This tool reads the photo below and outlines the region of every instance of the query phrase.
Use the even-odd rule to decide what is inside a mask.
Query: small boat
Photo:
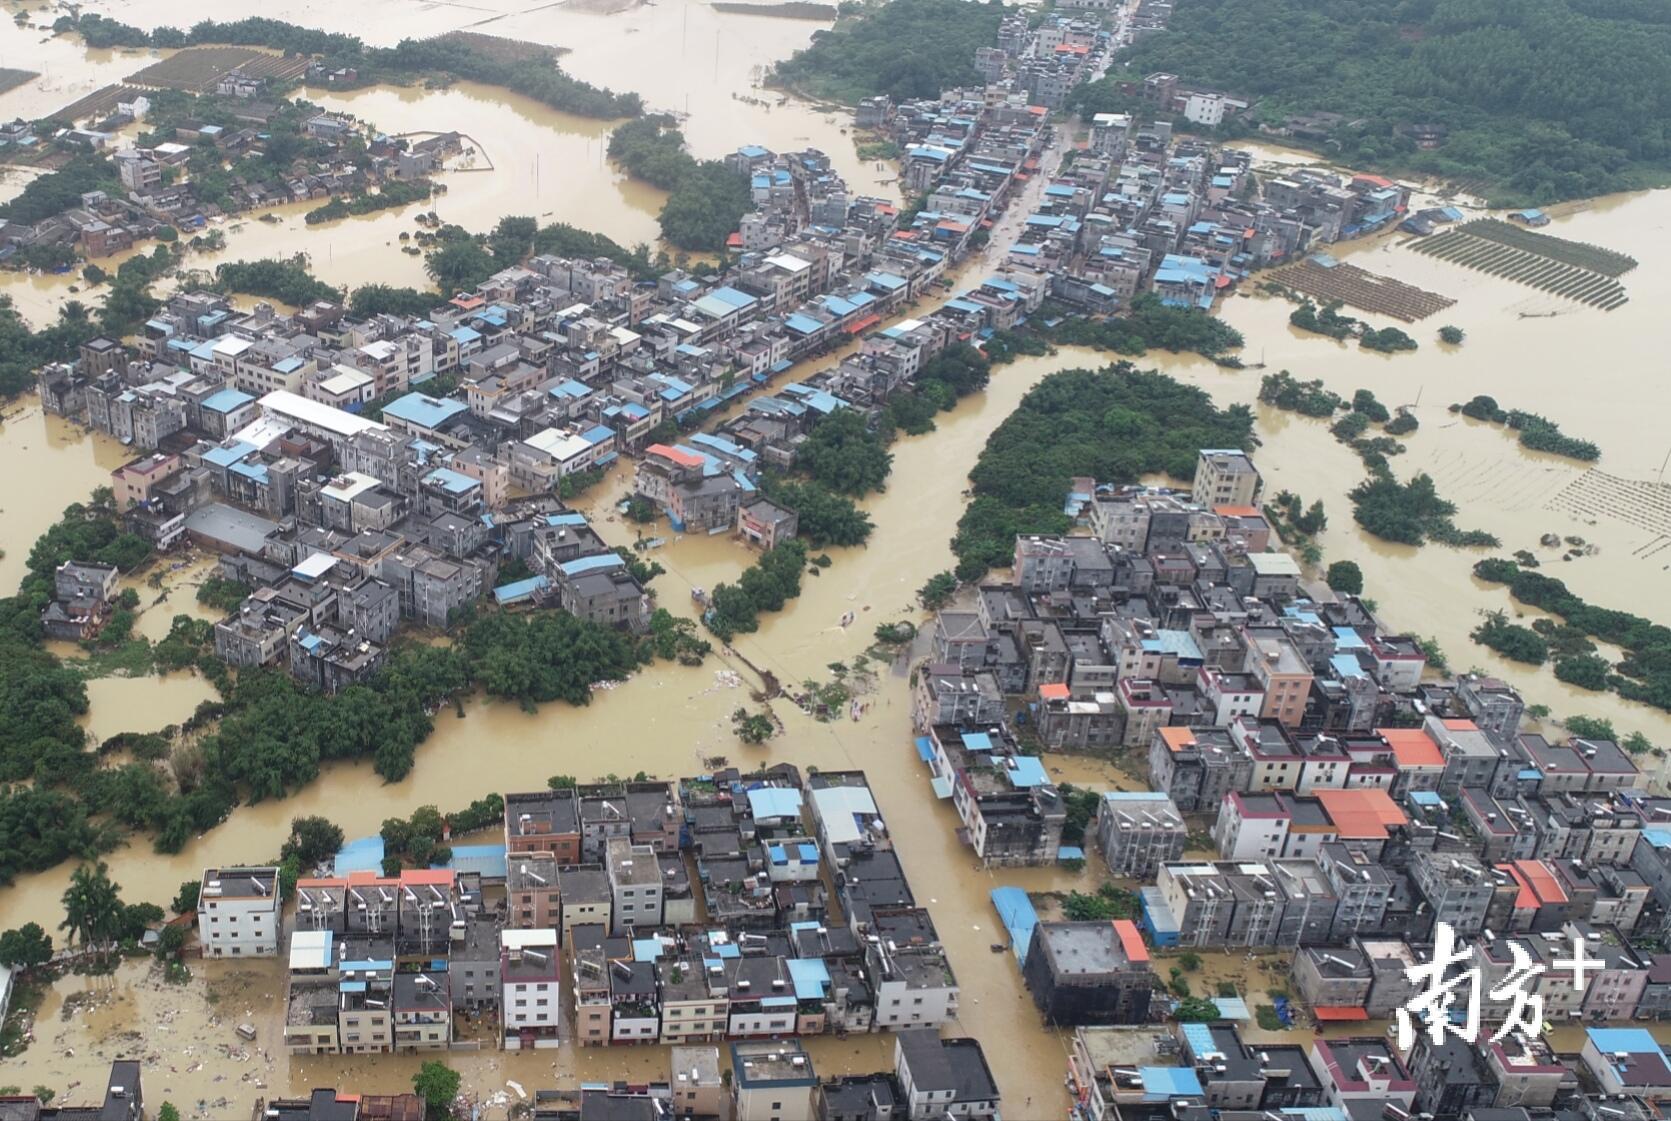
[[[1001,943],[992,943],[989,948],[994,953],[1001,953],[1007,951],[1009,947],[1005,944]]]

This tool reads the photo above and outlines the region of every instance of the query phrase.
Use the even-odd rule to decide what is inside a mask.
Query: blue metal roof
[[[462,494],[480,486],[479,481],[454,470],[445,467],[437,468],[424,477],[425,482],[439,486],[453,494]]]
[[[931,761],[935,754],[933,742],[929,737],[918,736],[915,740],[915,746],[921,760],[925,762]]]
[[[460,872],[476,872],[485,878],[500,879],[507,875],[507,848],[504,843],[496,844],[452,845],[452,858],[445,867]]]
[[[1018,961],[1024,960],[1038,921],[1037,913],[1024,889],[1017,887],[999,887],[990,891],[990,898],[1002,923],[1010,935],[1011,945]]]
[[[575,512],[567,512],[558,514],[547,515],[545,521],[548,526],[586,526],[588,522],[585,515]]]
[[[1187,1044],[1196,1057],[1216,1052],[1218,1049],[1212,1038],[1210,1030],[1206,1024],[1192,1022],[1181,1025],[1183,1035]]]
[[[334,876],[343,876],[355,871],[381,871],[385,850],[384,841],[379,834],[347,842],[334,858],[333,865]]]
[[[831,981],[826,963],[822,958],[792,958],[787,961],[788,970],[794,985],[796,1000],[818,1000],[824,998]]]
[[[784,324],[790,329],[802,334],[811,334],[823,329],[825,324],[804,314],[797,312],[787,317]]]
[[[1658,1043],[1646,1029],[1636,1028],[1586,1028],[1587,1037],[1609,1059],[1612,1052],[1624,1052],[1630,1054],[1655,1054],[1664,1059],[1664,1055]]]
[[[201,407],[220,413],[229,413],[255,400],[253,396],[236,389],[228,387],[220,390],[203,399]]]
[[[969,751],[992,751],[994,746],[988,733],[982,732],[963,732],[960,737],[963,745]]]
[[[549,583],[546,577],[541,574],[532,577],[497,587],[493,591],[495,601],[502,607],[531,597],[538,591],[545,589]]]
[[[1018,788],[1028,788],[1048,784],[1048,778],[1043,764],[1036,756],[1018,755],[1005,761],[1005,770],[1012,784]]]
[[[614,438],[616,434],[613,429],[603,425],[596,425],[581,433],[581,438],[591,444],[595,445],[603,443]]]
[[[1179,1067],[1139,1066],[1138,1072],[1143,1081],[1145,1101],[1167,1100],[1175,1096],[1202,1095],[1203,1091],[1200,1081],[1194,1069]]]
[[[202,459],[214,466],[225,468],[243,459],[257,450],[255,445],[242,441],[238,441],[229,446],[214,448],[204,454]]]
[[[792,818],[799,817],[802,804],[802,794],[798,789],[779,787],[760,787],[748,791],[748,799],[751,813],[757,819],[764,819],[788,817]]]
[[[412,392],[387,405],[383,410],[385,417],[391,417],[425,428],[435,428],[468,409],[465,404],[456,400],[435,398],[420,392]]]
[[[623,566],[625,563],[617,553],[612,552],[581,558],[562,563],[558,567],[563,574],[572,577],[591,572],[600,571]]]

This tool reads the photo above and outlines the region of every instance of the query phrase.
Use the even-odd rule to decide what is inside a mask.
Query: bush
[[[1465,340],[1465,331],[1457,326],[1446,325],[1439,328],[1438,336],[1444,343],[1451,345],[1459,345]]]
[[[1361,568],[1354,562],[1346,560],[1331,563],[1326,572],[1325,580],[1330,589],[1343,594],[1357,595],[1363,592],[1363,576]]]
[[[1536,666],[1547,660],[1548,648],[1543,638],[1530,628],[1508,622],[1506,615],[1500,610],[1487,615],[1484,621],[1471,632],[1471,638],[1510,659]]]

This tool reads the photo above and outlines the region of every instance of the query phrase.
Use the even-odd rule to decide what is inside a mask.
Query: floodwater
[[[1650,555],[1671,533],[1615,480],[1654,481],[1667,454],[1666,329],[1659,311],[1671,293],[1671,261],[1652,257],[1624,278],[1632,301],[1612,314],[1582,308],[1403,250],[1384,237],[1338,252],[1364,267],[1458,298],[1457,306],[1409,330],[1423,343],[1417,353],[1383,357],[1291,330],[1281,301],[1234,296],[1223,312],[1247,337],[1246,360],[1414,407],[1422,423],[1394,470],[1428,470],[1458,507],[1457,524],[1497,532],[1506,551],[1528,547],[1581,596],[1664,619],[1671,550]],[[1045,892],[1096,882],[1055,869],[986,872],[956,839],[954,812],[932,802],[911,742],[905,677],[878,666],[860,720],[817,723],[782,699],[773,706],[786,732],[763,747],[745,747],[730,734],[729,712],[750,700],[717,674],[728,667],[755,681],[741,659],[718,652],[704,668],[657,666],[579,709],[551,705],[532,717],[513,705],[474,701],[462,719],[444,712],[408,780],[382,784],[366,764],[337,766],[293,799],[241,808],[227,826],[169,858],[141,843],[109,857],[126,899],[165,901],[206,864],[273,858],[294,815],[323,814],[357,837],[427,802],[451,808],[490,792],[536,787],[551,773],[689,775],[717,754],[740,766],[773,761],[867,771],[919,899],[934,915],[964,992],[959,1030],[984,1039],[1012,1114],[1060,1113],[1063,1039],[1035,1025],[1012,958],[987,949],[1002,937],[986,893],[1001,883]],[[690,111],[687,131],[697,155],[716,156],[746,142],[824,148],[856,189],[892,191],[855,160],[838,117],[751,90],[758,68],[804,44],[818,23],[716,13],[694,0],[601,14],[570,4],[525,11],[506,0],[458,5],[379,0],[357,5],[239,0],[208,6],[109,0],[93,8],[140,25],[264,14],[387,41],[466,27],[570,47],[564,66],[579,77],[644,93],[653,107]],[[208,983],[168,989],[137,963],[109,982],[66,981],[49,998],[36,1046],[8,1066],[8,1081],[67,1089],[94,1056],[145,1050],[133,1025],[159,1023],[147,1090],[205,1115],[244,1111],[255,1097],[336,1084],[383,1092],[405,1087],[417,1058],[287,1060],[258,1053],[277,1044],[282,971],[276,963],[194,964]],[[1104,363],[1106,356],[1071,350],[999,368],[988,391],[939,418],[939,431],[898,443],[891,488],[865,502],[877,526],[868,548],[830,551],[833,566],[803,580],[803,595],[735,645],[738,654],[793,686],[863,654],[877,623],[924,616],[911,602],[916,587],[953,563],[949,549],[969,469],[988,435],[1038,379],[1054,369]],[[1319,538],[1326,560],[1356,559],[1388,625],[1436,638],[1454,665],[1498,672],[1559,715],[1584,712],[1669,743],[1668,722],[1654,710],[1579,691],[1491,654],[1466,638],[1480,610],[1513,606],[1504,591],[1472,580],[1473,551],[1389,546],[1356,530],[1345,495],[1364,470],[1319,422],[1258,408],[1259,463],[1271,487],[1325,500],[1333,524]],[[605,128],[465,85],[447,91],[377,90],[319,98],[396,131],[456,128],[475,137],[497,170],[450,174],[438,208],[447,220],[485,230],[504,212],[532,212],[634,241],[633,228],[653,231],[654,193],[620,180],[599,159]],[[0,586],[14,586],[32,538],[128,457],[121,447],[46,417],[30,402],[0,428],[0,472],[32,483],[0,498]],[[400,212],[303,230],[293,213],[278,227],[246,219],[228,256],[306,249],[325,280],[417,282],[420,264],[397,249],[411,215]],[[489,1095],[511,1077],[531,1088],[574,1078],[666,1074],[662,1050],[562,1051],[555,1055],[452,1054],[470,1089]],[[1628,250],[1662,241],[1671,201],[1662,191],[1558,209],[1553,234]],[[1521,450],[1508,432],[1451,416],[1444,407],[1485,391],[1505,406],[1541,412],[1604,449],[1596,470]],[[162,689],[154,681],[98,684],[94,702],[99,733],[171,724],[190,710],[198,679],[179,675]],[[665,607],[688,613],[690,588],[733,578],[749,556],[726,538],[680,538],[650,554],[669,570],[655,584]],[[1261,370],[1226,371],[1196,357],[1155,354],[1144,360],[1208,390],[1222,403],[1254,401]],[[32,919],[56,927],[67,867],[0,891],[8,926]],[[49,46],[62,102],[139,67],[134,57],[92,61]],[[818,1039],[812,1050],[822,1073],[888,1066],[883,1041]],[[1131,781],[1096,761],[1050,757],[1056,778],[1103,786]],[[629,543],[638,527],[606,518],[627,474],[623,467],[591,504],[607,539]],[[1599,553],[1567,564],[1536,543],[1544,532],[1583,535]],[[142,614],[140,632],[157,638],[191,593],[187,574],[169,601]],[[249,1065],[216,1051],[245,1018],[261,1032]],[[1462,347],[1444,348],[1433,336],[1443,322],[1468,331]],[[65,1003],[85,983],[95,1004],[60,1020]],[[0,116],[40,94],[27,86],[0,98]],[[0,20],[0,50],[35,49]]]
[[[0,407],[0,478],[7,481],[0,493],[0,588],[10,595],[25,574],[27,554],[34,541],[58,520],[67,505],[86,500],[96,487],[110,485],[110,473],[133,457],[133,453],[109,437],[93,434],[59,417],[45,415],[33,395]]]
[[[805,45],[820,22],[717,12],[698,0],[604,12],[582,2],[525,12],[515,4],[457,5],[390,0],[341,6],[307,2],[267,6],[237,0],[231,4],[113,3],[89,5],[102,13],[143,27],[259,15],[356,35],[377,44],[465,29],[565,48],[563,66],[577,77],[616,89],[639,91],[651,108],[680,114],[694,154],[714,159],[750,142],[785,151],[811,146],[824,150],[854,190],[898,199],[893,168],[857,158],[844,113],[827,112],[755,86],[772,62]],[[397,135],[458,131],[470,137],[473,159],[437,177],[448,189],[433,202],[307,227],[302,216],[319,202],[286,205],[220,222],[226,249],[188,258],[186,268],[209,269],[222,262],[307,253],[315,276],[336,286],[427,284],[421,255],[403,254],[400,234],[418,232],[412,218],[427,208],[472,231],[486,231],[505,214],[529,214],[606,234],[622,244],[660,247],[657,220],[666,193],[621,175],[606,159],[607,136],[617,123],[560,113],[525,97],[470,82],[441,90],[383,87],[344,92],[304,88],[298,95]],[[0,116],[44,114],[142,67],[156,52],[81,52],[71,39],[39,44],[41,30],[19,31],[8,22],[0,32],[0,59],[43,49],[52,61],[51,74],[0,97]],[[49,321],[80,284],[78,271],[61,275],[0,274],[0,289],[32,323]],[[28,173],[12,173],[0,183],[0,198],[21,191]],[[120,254],[100,262],[107,269],[122,261]]]
[[[933,803],[910,737],[907,680],[882,666],[862,720],[817,723],[782,700],[773,705],[787,732],[762,748],[742,746],[729,731],[729,713],[750,698],[716,676],[726,665],[753,680],[743,663],[717,654],[702,668],[658,666],[580,709],[552,706],[531,717],[512,704],[472,703],[463,719],[444,713],[411,778],[390,786],[338,766],[297,797],[240,809],[232,822],[174,856],[155,855],[142,843],[110,855],[112,872],[128,899],[166,900],[207,862],[268,859],[275,853],[293,816],[322,813],[354,836],[374,832],[383,819],[431,802],[449,808],[494,791],[539,787],[551,773],[595,774],[605,744],[609,769],[625,775],[641,769],[665,778],[701,771],[706,758],[722,754],[741,767],[774,761],[867,771],[920,902],[933,912],[964,991],[960,1030],[1009,1044],[988,1054],[1006,1094],[1042,1104],[1058,1100],[1063,1050],[1058,1036],[1043,1031],[1015,1032],[1015,1017],[1033,1015],[1012,956],[990,953],[989,944],[1005,940],[986,896],[992,887],[1009,883],[1035,890],[1063,890],[1094,878],[1051,869],[988,872],[956,838],[952,808]],[[911,595],[928,576],[951,565],[948,543],[959,512],[962,476],[988,435],[1037,380],[1064,360],[1027,359],[999,371],[989,391],[941,417],[939,432],[904,440],[896,449],[896,485],[867,504],[878,526],[870,548],[832,551],[833,567],[806,579],[802,596],[737,645],[744,657],[789,681],[826,676],[825,664],[862,654],[877,623],[906,617],[925,622]],[[674,611],[687,611],[689,585],[733,576],[745,554],[725,538],[684,538],[654,552],[669,572],[656,582],[662,601]],[[289,1064],[281,1058],[269,1070],[256,1059],[250,1069],[276,1090],[350,1079],[361,1089],[397,1088],[417,1062],[404,1060],[355,1065],[326,1058]],[[8,916],[56,924],[67,869],[24,878],[0,896]],[[551,1056],[452,1055],[472,1086],[488,1090],[497,1076],[546,1085]],[[165,1084],[192,1087],[175,1102],[230,1096],[242,1107],[259,1091],[234,1077],[215,1084],[210,1069],[189,1072],[172,1044]],[[251,992],[242,998],[268,1046],[278,1037],[273,999],[282,980],[278,966],[244,964]],[[814,1058],[829,1071],[886,1067],[885,1045],[878,1040],[819,1040]],[[155,989],[138,966],[119,975],[114,996],[150,1019],[154,1000],[201,1006],[202,992]],[[13,1064],[23,1077],[56,1085],[79,1068],[43,1040]],[[588,1071],[660,1071],[664,1054],[611,1052],[556,1059]],[[1092,760],[1050,759],[1058,779],[1106,785],[1114,773]],[[223,1020],[194,1046],[223,1041],[233,1013],[216,1007]],[[200,1016],[189,1011],[169,1020],[181,1031],[201,1033]],[[599,523],[611,540],[630,540],[634,529],[621,522]],[[857,621],[844,632],[838,619],[850,609]],[[1084,354],[1064,356],[1068,363],[1092,360]],[[195,966],[216,978],[214,963]]]

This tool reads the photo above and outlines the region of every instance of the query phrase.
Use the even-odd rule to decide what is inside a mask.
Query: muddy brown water
[[[1664,619],[1671,606],[1655,525],[1613,480],[1654,481],[1668,450],[1665,307],[1671,266],[1651,253],[1671,214],[1671,193],[1623,195],[1560,209],[1550,233],[1638,252],[1644,264],[1624,278],[1632,303],[1605,314],[1413,254],[1388,237],[1337,249],[1355,264],[1458,298],[1457,306],[1408,330],[1423,343],[1418,353],[1382,357],[1290,329],[1284,302],[1233,296],[1222,313],[1247,336],[1246,360],[1324,380],[1343,395],[1367,386],[1389,405],[1414,404],[1423,425],[1394,464],[1400,475],[1427,469],[1459,508],[1457,524],[1495,531],[1508,549],[1532,548],[1580,595]],[[126,898],[165,901],[206,863],[270,858],[294,815],[323,813],[356,837],[425,802],[452,807],[489,792],[537,786],[552,772],[691,774],[712,754],[741,765],[777,760],[867,770],[919,898],[934,914],[964,992],[960,1029],[983,1039],[1013,1116],[1060,1113],[1063,1037],[1039,1028],[1010,956],[988,952],[1001,937],[986,893],[999,883],[1053,891],[1096,882],[1053,869],[985,872],[956,840],[954,813],[932,801],[910,741],[905,679],[883,671],[861,720],[820,724],[777,701],[787,732],[764,748],[744,748],[729,732],[728,714],[746,698],[715,675],[742,663],[718,654],[699,670],[659,665],[580,709],[551,706],[533,717],[508,704],[470,703],[463,719],[445,713],[407,781],[385,785],[365,766],[337,766],[290,800],[240,808],[229,823],[170,858],[139,844],[109,858]],[[530,13],[502,0],[466,6],[378,1],[357,5],[233,1],[213,6],[218,19],[260,13],[385,41],[465,27],[572,47],[564,63],[577,76],[643,92],[652,105],[691,111],[687,132],[699,155],[718,155],[744,142],[825,148],[856,187],[869,189],[838,117],[752,90],[755,69],[803,44],[817,24],[715,13],[694,0],[604,14],[560,7]],[[6,1066],[6,1081],[66,1089],[88,1075],[87,1057],[147,1053],[147,1092],[208,1116],[245,1112],[255,1097],[337,1083],[375,1092],[406,1087],[417,1058],[289,1060],[276,1054],[283,971],[276,965],[197,963],[199,983],[169,988],[136,963],[109,981],[67,980],[49,996],[34,1048]],[[926,577],[945,568],[968,471],[988,435],[1036,380],[1054,369],[1102,363],[1103,356],[1070,350],[999,369],[989,390],[939,419],[939,431],[899,442],[891,488],[866,502],[877,528],[868,548],[830,551],[835,563],[736,650],[789,683],[827,676],[826,664],[862,653],[877,622],[922,617],[910,600]],[[1479,610],[1513,606],[1504,591],[1472,580],[1470,551],[1390,546],[1356,530],[1345,495],[1363,468],[1318,422],[1258,408],[1259,463],[1271,487],[1325,500],[1332,522],[1320,539],[1327,560],[1357,559],[1390,625],[1436,638],[1455,664],[1498,672],[1559,714],[1586,712],[1671,743],[1663,714],[1568,686],[1495,656],[1466,639]],[[471,133],[501,171],[450,175],[441,213],[474,229],[527,210],[634,241],[634,229],[653,231],[654,192],[620,180],[599,159],[604,128],[465,85],[445,91],[373,90],[328,98],[391,131],[455,128]],[[25,399],[1,425],[0,584],[14,586],[33,538],[130,455],[124,448],[42,414]],[[392,244],[410,216],[399,212],[305,230],[293,213],[278,227],[245,219],[227,257],[305,247],[326,280],[416,282],[418,264]],[[45,111],[142,66],[144,54],[89,53],[0,21],[0,52],[39,51],[47,77],[0,97],[0,115]],[[514,1077],[529,1089],[562,1079],[665,1075],[661,1050],[564,1050],[554,1056],[452,1055],[469,1088],[486,1096]],[[1482,392],[1549,417],[1604,448],[1596,474],[1562,459],[1522,451],[1506,431],[1453,417],[1444,406]],[[166,683],[94,683],[97,732],[167,725],[186,716],[199,698],[183,675]],[[733,578],[748,555],[724,538],[680,538],[652,553],[669,571],[656,582],[664,605],[686,612],[690,588]],[[23,879],[0,894],[4,924],[58,922],[67,867]],[[1225,371],[1195,357],[1154,354],[1144,361],[1209,390],[1220,403],[1254,400],[1261,370]],[[885,1041],[821,1039],[812,1048],[823,1073],[888,1066]],[[154,0],[95,4],[96,11],[141,24],[190,22],[205,13]],[[0,290],[50,314],[63,282],[6,276]],[[1130,786],[1130,778],[1088,760],[1051,758],[1058,779]],[[1600,546],[1599,555],[1564,564],[1535,543],[1546,532],[1580,535]],[[626,486],[622,469],[592,503],[605,537],[626,543],[637,529],[609,519],[608,502]],[[221,1052],[244,1018],[261,1032],[246,1060]],[[180,602],[143,613],[140,632],[158,638]],[[1442,322],[1464,327],[1468,341],[1449,349],[1432,337]],[[64,1002],[90,988],[63,1021]]]
[[[898,199],[893,168],[858,159],[844,112],[828,111],[756,85],[773,62],[806,45],[821,22],[717,12],[699,0],[633,5],[612,12],[593,5],[442,4],[387,0],[350,4],[141,2],[89,4],[88,9],[143,27],[259,15],[356,35],[377,45],[465,29],[565,48],[563,67],[585,81],[640,93],[650,107],[680,114],[693,153],[714,159],[752,142],[783,152],[811,146],[825,151],[854,191]],[[467,82],[442,90],[384,87],[344,92],[305,87],[298,95],[397,135],[455,131],[466,134],[474,151],[469,170],[451,170],[438,177],[448,192],[426,203],[307,227],[302,216],[318,202],[270,208],[216,223],[228,243],[223,251],[189,256],[186,267],[207,269],[224,262],[307,252],[313,272],[331,285],[426,285],[422,257],[403,253],[399,234],[417,232],[413,216],[432,207],[445,221],[485,232],[504,214],[529,214],[606,234],[627,247],[643,242],[659,248],[657,221],[666,194],[620,174],[605,158],[608,134],[618,122],[576,117],[506,91]],[[8,19],[0,29],[0,59],[41,57],[42,78],[0,96],[0,117],[40,116],[137,70],[163,51],[85,52],[71,39],[51,39],[37,26],[19,30]],[[49,320],[80,285],[78,275],[0,274],[0,288],[33,323]],[[20,192],[30,173],[0,179],[0,199]],[[124,259],[118,254],[100,262],[108,268]]]

